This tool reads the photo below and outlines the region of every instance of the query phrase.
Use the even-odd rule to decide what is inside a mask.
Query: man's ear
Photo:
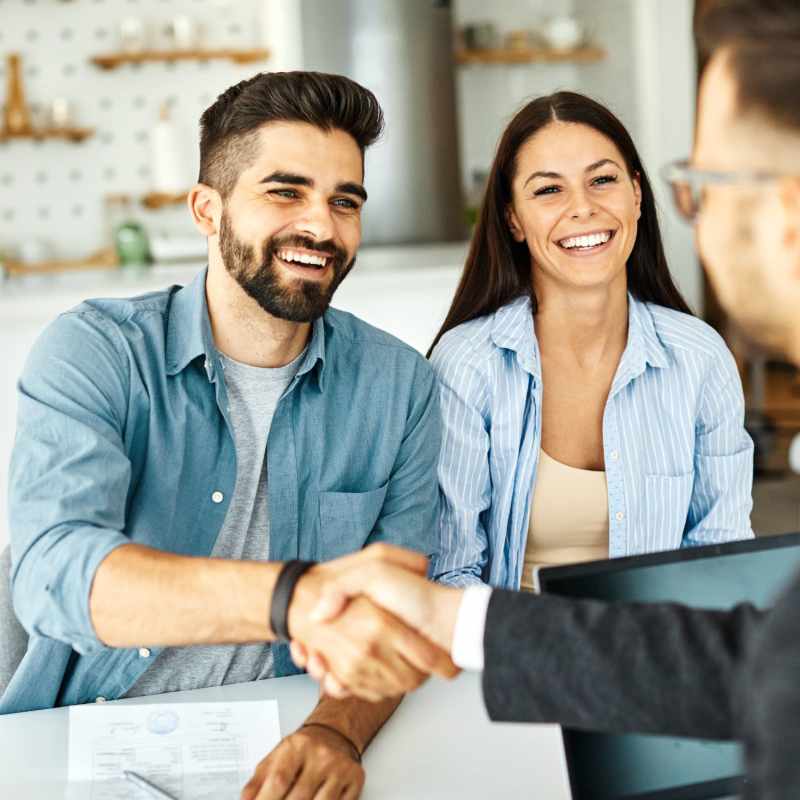
[[[782,178],[780,189],[781,204],[784,214],[784,221],[782,235],[782,243],[794,266],[794,274],[800,280],[800,177],[793,177]]]
[[[517,216],[512,206],[509,205],[506,210],[506,217],[509,228],[513,237],[517,242],[521,242],[525,241],[525,234]]]
[[[216,190],[202,183],[197,183],[189,192],[187,202],[195,227],[206,237],[218,234],[222,210],[222,198]]]

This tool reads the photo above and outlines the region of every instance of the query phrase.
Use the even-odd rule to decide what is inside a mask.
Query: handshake
[[[454,629],[463,591],[427,581],[428,560],[420,554],[386,544],[375,544],[353,555],[313,566],[298,582],[289,608],[288,621],[293,661],[319,681],[325,693],[337,698],[355,696],[365,700],[376,701],[406,693],[418,687],[431,674],[452,679],[458,672],[450,657]]]

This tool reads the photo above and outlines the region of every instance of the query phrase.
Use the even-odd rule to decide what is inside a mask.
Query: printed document
[[[252,775],[256,766],[280,741],[278,706],[275,699],[225,703],[109,704],[73,706],[69,710],[69,787],[66,797],[87,800],[147,800],[143,791],[124,779],[124,770],[136,772],[178,800],[238,800],[242,788]]]

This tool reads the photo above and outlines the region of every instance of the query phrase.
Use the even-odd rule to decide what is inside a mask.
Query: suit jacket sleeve
[[[743,675],[742,686],[754,700],[743,707],[747,720],[744,736],[747,772],[750,779],[749,792],[744,796],[766,800],[782,800],[800,797],[800,727],[797,722],[800,717],[800,619],[800,574],[789,590],[785,592],[760,628],[752,647],[748,665]]]
[[[739,701],[740,676],[751,640],[767,614],[743,604],[728,612],[692,609],[675,604],[612,604],[595,601],[494,591],[490,602],[485,633],[484,699],[492,720],[558,723],[570,727],[617,733],[645,733],[716,739],[742,738],[742,705]]]

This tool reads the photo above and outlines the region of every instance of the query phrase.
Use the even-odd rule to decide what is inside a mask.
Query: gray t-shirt
[[[304,353],[288,365],[280,368],[260,368],[242,364],[220,354],[228,396],[229,416],[233,430],[237,461],[237,477],[233,496],[211,557],[252,560],[268,560],[270,531],[267,500],[266,445],[273,416],[279,400],[299,369]],[[264,644],[167,647],[124,696],[133,697],[251,681],[274,676],[271,646]]]

